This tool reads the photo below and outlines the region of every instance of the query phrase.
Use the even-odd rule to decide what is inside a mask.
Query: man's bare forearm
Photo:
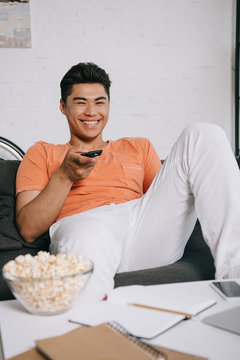
[[[61,165],[58,169],[52,176],[47,185],[41,192],[32,191],[28,191],[20,193],[17,198],[16,211],[17,224],[21,235],[28,242],[33,242],[38,237],[49,229],[49,228],[56,220],[74,181],[78,181],[87,178],[95,166],[97,159],[84,157],[79,152],[79,148],[73,145],[67,153]]]
[[[23,206],[24,199],[20,199],[26,195],[22,194],[19,194],[19,199],[17,199],[17,215],[16,219],[19,231],[22,237],[28,242],[33,242],[38,237],[49,229],[49,228],[55,221],[63,205],[72,185],[72,181],[64,175],[59,168],[53,175],[44,190],[42,191],[30,201]]]

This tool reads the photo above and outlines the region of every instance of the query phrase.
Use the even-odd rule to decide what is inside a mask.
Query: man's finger
[[[92,166],[96,163],[97,159],[93,158],[84,157],[80,155],[76,155],[78,156],[74,157],[74,162],[79,165],[88,166]]]

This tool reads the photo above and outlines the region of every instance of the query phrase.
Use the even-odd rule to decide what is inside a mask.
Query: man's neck
[[[98,149],[102,149],[106,147],[108,144],[109,143],[102,140],[104,139],[96,139],[89,141],[84,139],[74,138],[76,137],[71,137],[69,144],[72,146],[78,146],[86,150]]]

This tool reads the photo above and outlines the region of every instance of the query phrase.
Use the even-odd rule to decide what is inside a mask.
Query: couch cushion
[[[49,246],[49,237],[48,233],[43,235],[32,243],[27,243],[20,235],[15,224],[15,182],[16,174],[20,161],[14,160],[6,160],[0,159],[0,224],[0,251],[4,251],[8,250],[19,249],[24,247],[33,248],[44,250],[48,250]]]
[[[195,227],[186,247],[182,258],[176,262],[172,264],[164,266],[143,270],[132,271],[119,273],[116,274],[114,279],[115,283],[115,287],[138,284],[145,285],[163,284],[181,282],[196,281],[214,279],[215,270],[213,257],[212,256],[210,250],[203,239],[200,223],[197,221]]]
[[[23,247],[20,249],[18,249],[6,251],[1,251],[0,254],[0,270],[8,261],[13,260],[18,256],[21,255],[25,255],[30,253],[33,256],[35,256],[39,250],[37,249]],[[2,272],[0,272],[0,301],[14,299],[14,296],[10,290],[2,275]]]

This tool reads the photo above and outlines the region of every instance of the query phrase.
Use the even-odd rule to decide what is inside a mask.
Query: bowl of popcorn
[[[72,306],[85,286],[93,271],[93,265],[92,261],[81,256],[77,257],[71,254],[61,254],[53,255],[47,252],[41,251],[35,256],[28,254],[19,256],[5,264],[2,271],[3,276],[14,295],[30,313],[41,315],[53,315],[64,312]]]

